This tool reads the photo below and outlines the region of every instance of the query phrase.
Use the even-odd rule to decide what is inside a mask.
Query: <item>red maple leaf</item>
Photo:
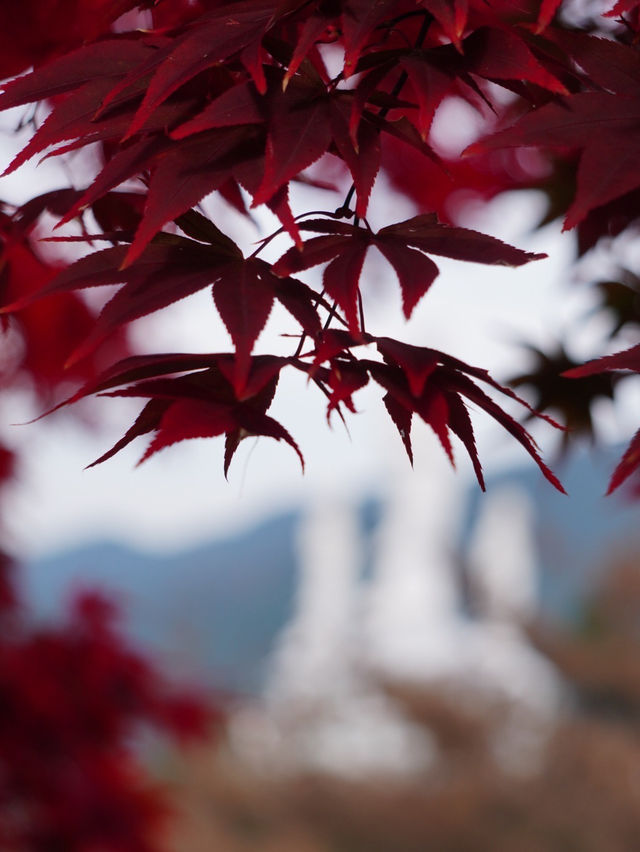
[[[497,239],[469,229],[452,227],[440,223],[434,214],[427,214],[382,228],[375,234],[369,229],[329,219],[309,220],[299,224],[300,230],[325,233],[305,242],[301,249],[294,247],[284,254],[274,266],[275,275],[288,275],[330,261],[323,274],[324,291],[343,309],[351,331],[356,333],[359,328],[357,309],[360,275],[368,247],[375,246],[391,264],[398,278],[402,292],[404,313],[408,317],[438,274],[438,266],[425,253],[478,263],[517,266],[544,257],[514,248]]]
[[[388,391],[385,402],[389,413],[400,434],[410,459],[412,455],[410,433],[412,418],[415,413],[433,429],[453,465],[454,459],[449,432],[455,434],[464,445],[472,461],[479,484],[484,490],[484,482],[471,422],[467,409],[468,402],[473,403],[497,420],[525,449],[537,463],[543,474],[558,490],[565,493],[561,483],[540,457],[535,443],[525,428],[498,406],[472,379],[477,379],[522,404],[531,412],[531,408],[511,391],[494,381],[486,370],[476,368],[437,350],[409,345],[387,338],[376,338],[376,344],[385,361],[383,365],[367,361],[372,377]],[[544,415],[538,415],[553,425],[558,425]]]

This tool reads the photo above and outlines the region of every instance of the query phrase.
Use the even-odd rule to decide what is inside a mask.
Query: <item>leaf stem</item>
[[[334,316],[336,316],[337,302],[338,301],[334,301],[333,305],[331,307],[327,318],[323,327],[323,330],[327,330]]]
[[[253,258],[277,236],[285,232],[284,226],[278,229],[270,235],[258,241],[258,247],[247,259]],[[298,215],[294,218],[297,221],[307,216],[325,216],[333,219],[337,218],[335,212],[323,210],[317,210],[315,211],[308,211]]]
[[[365,323],[364,309],[362,295],[360,290],[358,288],[358,303],[359,315],[361,330],[362,334],[366,334]]]

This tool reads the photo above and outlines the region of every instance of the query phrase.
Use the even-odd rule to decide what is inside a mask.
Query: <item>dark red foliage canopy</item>
[[[146,400],[139,418],[100,462],[140,435],[151,436],[144,458],[186,437],[226,436],[225,472],[241,439],[254,434],[287,442],[303,460],[295,438],[268,414],[282,369],[304,371],[328,399],[328,412],[354,409],[352,395],[371,381],[380,386],[387,410],[411,458],[411,424],[415,414],[431,426],[452,461],[451,433],[463,444],[483,485],[468,405],[485,410],[522,444],[556,488],[563,488],[542,461],[529,433],[481,387],[519,399],[485,372],[438,351],[368,334],[361,283],[365,258],[374,247],[396,275],[407,319],[439,273],[434,257],[515,267],[540,258],[457,224],[456,192],[461,189],[485,199],[511,187],[541,187],[550,197],[550,218],[563,215],[565,227],[578,230],[580,252],[610,234],[635,225],[639,184],[640,119],[637,3],[603,3],[599,16],[572,21],[562,0],[377,0],[257,0],[135,3],[130,0],[52,0],[30,4],[29,26],[7,17],[4,32],[12,34],[0,70],[7,80],[0,95],[0,109],[36,106],[33,136],[5,173],[40,155],[63,157],[88,146],[98,154],[97,168],[80,191],[64,187],[5,212],[3,314],[17,316],[27,340],[25,366],[51,383],[61,361],[85,384],[67,402],[98,392]],[[148,354],[112,359],[129,323],[207,287],[234,346],[230,352]],[[294,244],[273,264],[261,256],[270,236],[248,255],[201,206],[212,192],[248,216],[252,207],[268,205]],[[432,121],[441,105],[452,97],[465,99],[492,131],[469,146],[462,159],[441,159],[431,140]],[[86,241],[94,250],[65,269],[49,269],[27,240],[44,211],[81,228],[65,238]],[[338,206],[310,213],[291,209],[290,182],[316,182],[329,154],[352,182]],[[416,216],[373,230],[367,220],[372,187],[381,168],[419,204]],[[253,350],[276,301],[300,324],[299,338],[288,356],[255,355]],[[75,317],[67,334],[63,320],[50,325],[52,358],[40,367],[30,339],[42,336],[42,315],[59,310]],[[77,291],[107,285],[120,285],[96,317],[86,308]],[[638,465],[633,444],[611,482],[611,489]],[[297,275],[325,263],[320,293]],[[110,347],[110,365],[95,367]],[[579,404],[588,409],[593,397],[586,393]],[[528,161],[522,149],[538,150]],[[587,414],[573,422],[591,424]]]

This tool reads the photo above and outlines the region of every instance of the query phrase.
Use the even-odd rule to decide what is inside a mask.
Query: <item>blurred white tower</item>
[[[423,731],[415,732],[363,674],[367,668],[387,676],[424,682],[445,680],[463,685],[470,695],[507,698],[519,721],[510,731],[502,728],[498,742],[507,759],[520,761],[532,745],[534,753],[558,701],[559,689],[550,667],[530,647],[513,617],[530,613],[534,602],[535,577],[528,502],[523,495],[498,491],[486,497],[473,542],[474,569],[485,604],[483,616],[472,620],[461,610],[454,561],[463,491],[469,485],[448,467],[448,461],[434,440],[424,452],[425,434],[419,468],[388,476],[385,515],[374,534],[373,577],[366,586],[360,578],[364,547],[355,507],[334,495],[317,499],[311,506],[299,533],[301,569],[295,617],[283,633],[274,659],[267,697],[279,742],[289,747],[280,753],[307,764],[352,772],[426,765],[430,755]]]
[[[471,579],[479,604],[474,666],[479,675],[500,689],[512,699],[544,714],[555,711],[562,695],[559,680],[551,665],[533,649],[522,629],[521,624],[536,615],[536,583],[535,544],[533,528],[533,509],[530,499],[522,489],[503,485],[485,496],[472,538],[469,556]]]
[[[492,619],[522,620],[533,616],[536,609],[536,575],[533,507],[530,500],[522,489],[514,486],[504,486],[494,490],[486,497],[472,537],[469,558],[474,589],[482,612]]]
[[[314,501],[303,522],[299,540],[301,568],[295,616],[283,633],[274,658],[267,699],[276,738],[271,760],[297,763],[354,774],[382,771],[406,771],[412,767],[422,767],[430,755],[423,732],[414,730],[389,706],[389,702],[361,676],[358,665],[362,657],[362,586],[360,578],[364,551],[355,506],[334,495]]]
[[[324,693],[341,691],[349,682],[357,631],[358,579],[362,548],[355,510],[349,502],[334,495],[320,495],[312,503],[303,519],[299,534],[300,573],[294,617],[281,635],[270,681],[271,688],[282,700],[300,702],[311,701]]]
[[[427,447],[415,471],[396,475],[389,485],[387,509],[377,534],[374,574],[367,601],[365,654],[373,665],[396,674],[408,676],[439,672],[449,665],[452,650],[457,644],[458,605],[455,578],[452,573],[452,556],[460,503],[459,498],[460,480],[452,470],[440,446],[432,435],[426,434],[419,439]]]

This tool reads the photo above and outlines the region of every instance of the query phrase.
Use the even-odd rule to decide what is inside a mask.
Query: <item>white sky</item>
[[[24,450],[24,473],[8,505],[10,548],[31,555],[96,537],[116,536],[150,549],[177,548],[245,524],[265,514],[307,500],[320,489],[328,494],[367,491],[398,471],[410,471],[400,440],[383,408],[377,388],[367,388],[354,398],[362,413],[349,419],[350,438],[338,420],[330,430],[324,417],[324,398],[299,375],[287,376],[285,370],[272,412],[294,436],[306,457],[307,471],[303,478],[296,455],[289,447],[265,438],[245,440],[231,466],[229,483],[222,476],[222,439],[190,441],[164,451],[134,471],[133,467],[146,445],[138,442],[105,464],[87,471],[82,469],[121,436],[139,409],[139,402],[99,400],[94,408],[100,429],[84,431],[63,414],[29,426],[9,426],[33,415],[18,398],[2,416],[2,427]],[[588,294],[565,281],[571,246],[554,225],[532,235],[531,229],[540,215],[540,200],[533,194],[515,194],[492,203],[479,220],[467,223],[528,250],[549,252],[550,257],[516,270],[436,259],[442,273],[407,325],[401,315],[399,290],[393,272],[382,262],[369,262],[364,298],[370,302],[368,330],[437,348],[492,371],[501,379],[528,365],[515,343],[526,340],[543,346],[563,336],[573,318],[590,305]],[[207,290],[138,323],[135,331],[147,351],[215,351],[230,347]],[[484,467],[532,461],[496,423],[482,415],[474,418]],[[66,183],[51,160],[36,169],[29,166],[0,181],[0,197],[12,202]],[[374,228],[413,215],[414,209],[379,180],[373,192],[371,221]],[[256,351],[291,351],[291,342],[279,338],[280,332],[297,330],[286,314],[274,312]],[[215,220],[247,250],[252,242],[272,229],[268,218],[258,210],[265,231],[252,231],[236,214],[225,208],[226,221]],[[294,212],[337,206],[340,197],[314,191],[305,197],[294,197]],[[604,425],[612,437],[625,437],[633,428],[632,407],[626,404]],[[598,319],[583,327],[580,356],[596,355],[603,329]],[[414,430],[417,467],[427,458],[431,436],[422,427]],[[556,438],[547,427],[534,431],[548,458]],[[0,136],[0,162],[8,162],[9,150],[17,148],[14,136]],[[459,476],[470,478],[470,463],[458,447]],[[275,257],[290,244],[285,239],[272,249]],[[11,128],[12,114],[2,124]]]

